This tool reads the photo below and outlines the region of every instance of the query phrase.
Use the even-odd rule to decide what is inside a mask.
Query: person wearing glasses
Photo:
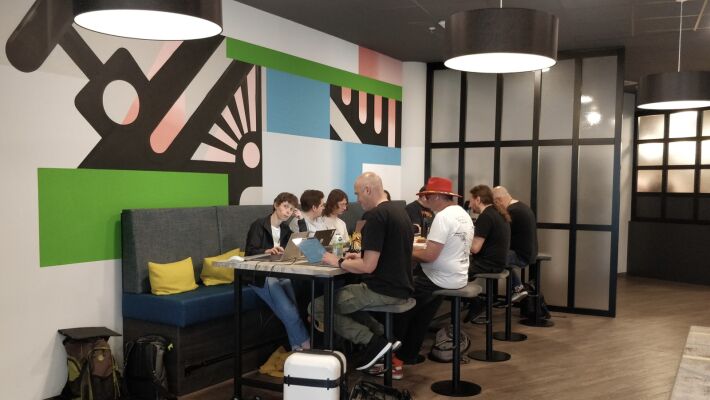
[[[325,223],[326,229],[335,229],[335,233],[340,235],[345,243],[350,242],[350,238],[348,233],[346,224],[343,220],[339,218],[347,209],[348,203],[348,198],[346,193],[342,190],[338,189],[334,189],[329,193],[323,213],[323,218]],[[334,235],[333,240],[337,237]]]

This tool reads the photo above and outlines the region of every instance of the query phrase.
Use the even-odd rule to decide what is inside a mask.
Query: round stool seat
[[[408,298],[405,302],[394,304],[373,306],[364,308],[364,311],[374,312],[397,313],[403,313],[408,311],[416,305],[416,300],[412,298]]]
[[[474,275],[474,278],[493,279],[504,279],[508,276],[510,272],[508,270],[504,270],[498,273],[478,273]]]
[[[543,253],[539,253],[536,258],[536,260],[543,261],[548,261],[552,259],[551,255]]]
[[[432,292],[433,295],[440,296],[457,297],[472,298],[476,296],[481,293],[482,289],[480,286],[472,282],[468,282],[468,283],[465,287],[458,289],[442,289]]]

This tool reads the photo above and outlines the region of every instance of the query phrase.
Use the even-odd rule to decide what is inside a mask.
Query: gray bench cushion
[[[160,263],[176,262],[191,256],[195,270],[195,278],[197,283],[201,271],[203,258],[221,254],[215,206],[192,208],[148,209],[124,210],[122,214],[123,291],[130,293],[150,293],[147,265],[149,261]]]
[[[236,248],[245,249],[246,239],[250,226],[256,219],[264,217],[270,214],[273,210],[273,205],[242,205],[240,206],[222,206],[216,207],[220,238],[220,247],[226,251]]]

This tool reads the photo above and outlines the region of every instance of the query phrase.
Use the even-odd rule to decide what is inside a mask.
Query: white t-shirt
[[[331,217],[324,217],[323,218],[327,229],[335,229],[335,232],[341,235],[345,243],[349,242],[350,240],[347,230],[347,226],[343,220],[335,216]],[[335,240],[335,234],[332,239]],[[331,240],[331,245],[333,242]]]
[[[271,232],[274,245],[275,246],[280,246],[280,240],[281,230],[280,226],[275,228],[272,224],[271,228]]]
[[[444,244],[442,251],[433,263],[422,263],[422,270],[433,283],[442,288],[449,289],[456,289],[464,287],[468,281],[469,259],[470,249],[474,234],[474,228],[471,218],[463,208],[457,205],[451,205],[436,214],[426,240]]]
[[[315,217],[317,218],[311,219],[304,215],[303,218],[306,224],[308,232],[314,233],[318,231],[327,229],[325,221],[323,216]],[[299,232],[298,219],[293,218],[289,224],[290,229],[294,232]]]

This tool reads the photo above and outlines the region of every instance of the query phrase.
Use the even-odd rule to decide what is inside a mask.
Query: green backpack
[[[67,330],[59,331],[68,336],[63,342],[67,355],[68,378],[62,393],[62,398],[76,400],[117,400],[121,398],[120,379],[118,368],[107,341],[108,337],[79,337],[67,335]]]

